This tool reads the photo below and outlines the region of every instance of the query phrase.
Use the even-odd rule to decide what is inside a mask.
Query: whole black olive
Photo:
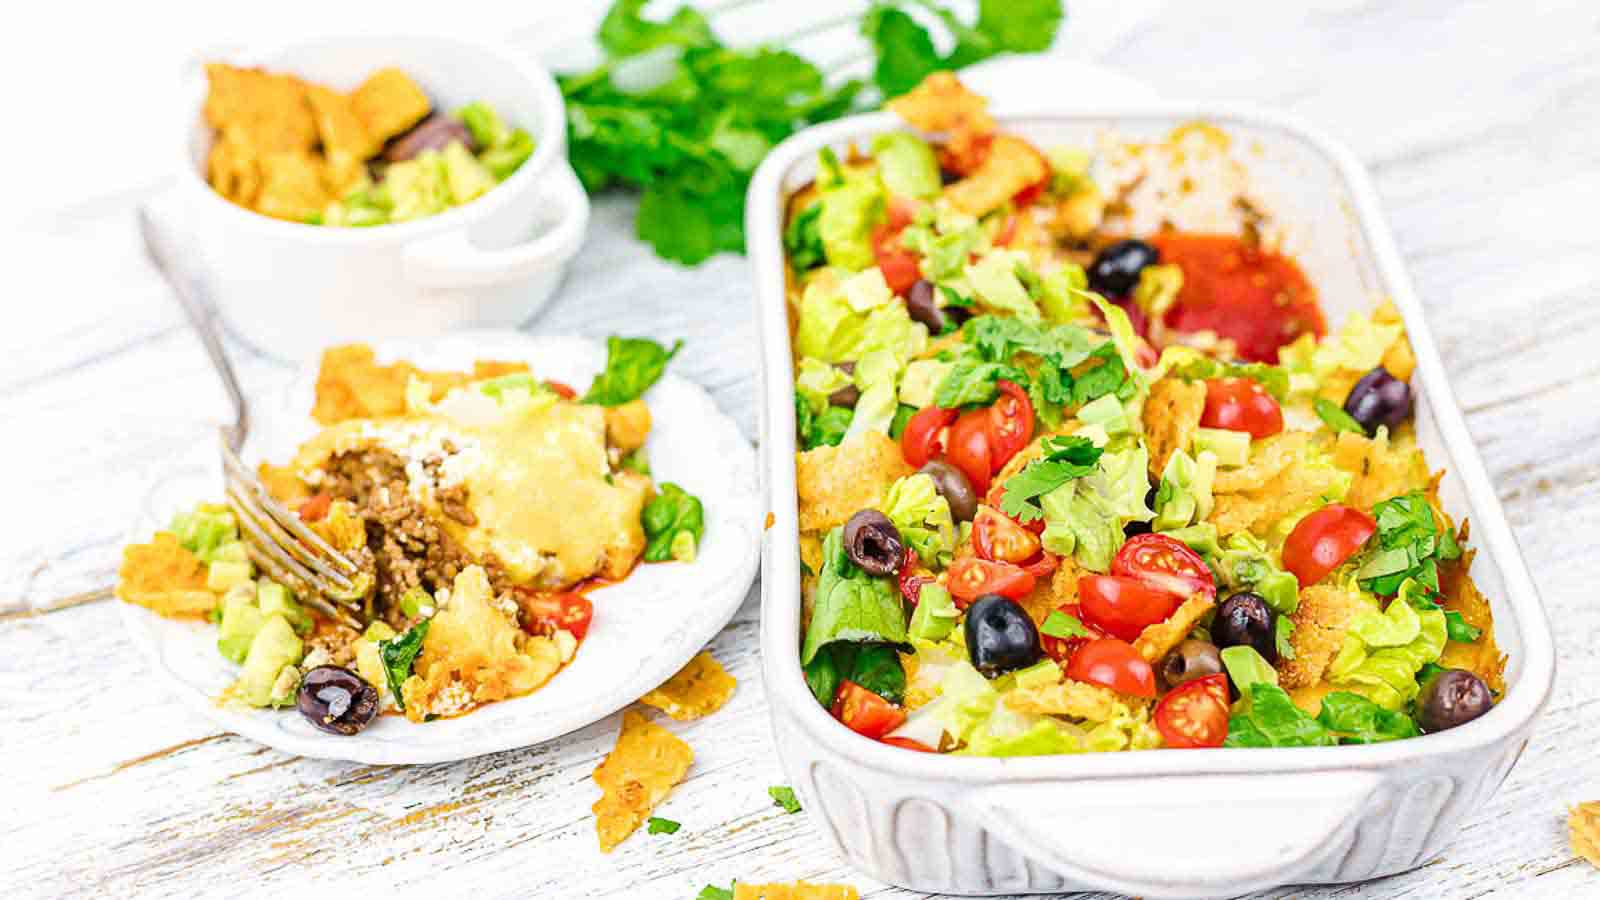
[[[1470,671],[1459,669],[1448,669],[1434,675],[1425,683],[1417,702],[1417,722],[1422,731],[1430,733],[1452,728],[1479,717],[1493,706],[1493,698],[1489,689],[1481,679]]]
[[[898,529],[886,515],[874,509],[863,509],[854,514],[845,524],[842,537],[845,551],[851,560],[870,576],[887,576],[896,574],[904,561],[904,545]]]
[[[297,708],[304,718],[320,731],[347,736],[354,735],[366,727],[375,717],[378,711],[379,697],[377,690],[349,669],[330,665],[315,667],[305,674],[297,694]]]
[[[383,159],[390,163],[410,160],[426,150],[442,151],[451,142],[461,142],[469,151],[474,149],[471,133],[461,122],[447,115],[433,114],[390,143],[383,152]]]
[[[1215,644],[1222,648],[1239,645],[1247,645],[1255,649],[1267,662],[1274,662],[1277,658],[1275,615],[1261,595],[1246,591],[1234,594],[1225,600],[1218,609],[1211,631]]]
[[[1151,244],[1135,239],[1128,239],[1113,243],[1105,247],[1097,254],[1087,272],[1088,288],[1108,298],[1124,297],[1130,294],[1138,282],[1140,273],[1145,267],[1159,263],[1159,252]]]
[[[1015,601],[998,594],[986,594],[978,598],[967,608],[964,627],[966,647],[974,667],[987,677],[993,678],[1005,672],[1027,667],[1038,661],[1042,655],[1040,636],[1033,620]]]
[[[1396,378],[1380,365],[1367,373],[1353,386],[1344,404],[1344,410],[1370,434],[1381,425],[1394,428],[1407,419],[1412,413],[1412,393],[1407,383]]]
[[[923,323],[933,335],[943,334],[947,328],[959,327],[971,314],[965,309],[960,307],[941,307],[938,302],[935,286],[925,279],[918,279],[909,290],[906,303],[909,315],[915,321]]]
[[[957,522],[969,521],[974,518],[979,504],[979,498],[966,476],[955,466],[941,460],[930,460],[919,471],[931,477],[938,492],[948,503],[953,519]]]
[[[1218,648],[1209,641],[1190,639],[1183,642],[1163,659],[1158,670],[1163,679],[1169,687],[1175,687],[1195,679],[1221,673],[1224,669]]]

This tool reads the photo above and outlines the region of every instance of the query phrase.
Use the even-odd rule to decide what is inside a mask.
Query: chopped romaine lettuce
[[[927,344],[927,326],[912,321],[903,304],[887,302],[892,298],[883,282],[881,273],[875,268],[842,282],[819,273],[802,295],[795,341],[799,354],[831,363],[854,361],[874,350],[887,350],[908,358],[918,356]]]
[[[891,195],[913,199],[932,199],[940,194],[942,187],[939,167],[932,147],[919,137],[908,132],[886,132],[875,137],[871,144],[872,155],[877,162],[881,179]]]
[[[898,479],[891,485],[885,496],[882,512],[895,524],[907,546],[913,549],[926,566],[942,568],[948,565],[955,549],[957,535],[948,503],[938,491],[932,476],[921,472]]]
[[[1150,521],[1155,513],[1146,506],[1148,454],[1142,444],[1126,449],[1101,453],[1096,472],[1068,481],[1041,497],[1040,503],[1046,524],[1042,539],[1045,548],[1060,555],[1072,555],[1080,566],[1095,572],[1108,572],[1112,557],[1123,541],[1125,524],[1134,521]]]
[[[963,271],[979,302],[990,309],[1005,312],[1026,323],[1037,324],[1042,320],[1041,311],[1017,275],[1018,269],[1028,266],[1028,257],[1024,252],[996,248],[983,255],[977,262],[968,264]]]
[[[830,531],[823,543],[823,560],[817,583],[814,609],[802,649],[802,664],[809,664],[822,648],[838,641],[903,645],[907,642],[907,624],[903,604],[897,588],[890,579],[869,576],[852,562],[843,549],[842,525]]]
[[[1357,615],[1347,629],[1342,646],[1329,669],[1328,681],[1366,697],[1386,709],[1398,710],[1415,698],[1420,690],[1416,676],[1425,664],[1437,662],[1444,648],[1448,634],[1444,612],[1436,608],[1417,609],[1405,594],[1422,590],[1415,581],[1409,581],[1400,589],[1400,595],[1381,613],[1375,610]]]

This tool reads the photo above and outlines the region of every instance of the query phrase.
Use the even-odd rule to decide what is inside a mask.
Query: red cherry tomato
[[[1004,247],[1009,246],[1015,235],[1018,224],[1018,218],[1016,214],[1011,214],[1006,219],[997,233],[992,242],[995,246]]]
[[[993,472],[998,472],[1011,458],[1031,441],[1034,433],[1034,410],[1026,393],[1021,387],[1010,381],[1001,380],[996,382],[1001,394],[989,408],[988,436],[991,450],[991,464]]]
[[[1058,607],[1058,611],[1075,618],[1083,623],[1090,635],[1067,638],[1063,638],[1041,634],[1041,645],[1046,654],[1058,662],[1066,663],[1077,650],[1091,641],[1105,637],[1105,635],[1092,625],[1084,621],[1079,606],[1075,604],[1065,604]]]
[[[1035,559],[1018,564],[1026,571],[1037,579],[1041,580],[1050,577],[1059,566],[1060,557],[1042,549]]]
[[[566,630],[580,640],[585,637],[593,616],[593,603],[581,594],[570,592],[546,592],[520,591],[519,603],[524,613],[526,629],[536,634],[552,634],[558,630]]]
[[[1360,549],[1376,530],[1376,522],[1371,516],[1357,509],[1340,504],[1333,504],[1309,514],[1298,523],[1285,541],[1282,556],[1285,569],[1295,575],[1302,588],[1316,583]]]
[[[979,507],[973,522],[973,540],[976,553],[981,559],[1021,564],[1033,559],[1041,553],[1041,545],[1038,537],[992,507],[984,505]]]
[[[840,683],[831,711],[835,718],[857,733],[875,740],[881,739],[905,721],[906,713],[879,695],[846,679]]]
[[[1153,669],[1130,643],[1114,638],[1103,638],[1087,642],[1073,654],[1066,670],[1067,676],[1072,679],[1102,685],[1124,694],[1152,698],[1156,695],[1156,683]]]
[[[1163,621],[1173,613],[1184,598],[1131,577],[1112,575],[1090,575],[1079,578],[1079,601],[1085,621],[1113,636],[1130,641],[1136,639],[1145,627]]]
[[[296,512],[303,522],[317,522],[326,517],[331,506],[332,496],[326,493],[317,493],[303,501]]]
[[[916,281],[921,277],[919,260],[916,254],[901,244],[901,236],[904,229],[911,221],[914,211],[910,204],[900,198],[892,198],[888,205],[886,221],[875,228],[872,238],[875,254],[879,268],[891,290],[898,295],[905,295]]]
[[[1132,537],[1124,543],[1112,562],[1111,574],[1131,577],[1185,599],[1196,593],[1204,594],[1208,599],[1215,599],[1216,589],[1212,572],[1201,557],[1181,542],[1165,535],[1147,533]]]
[[[988,433],[990,416],[988,409],[977,409],[961,413],[949,430],[946,454],[948,460],[962,471],[976,492],[983,493],[988,490],[995,468],[992,468],[992,449]]]
[[[940,433],[958,417],[958,411],[930,406],[919,411],[908,420],[901,436],[902,454],[907,463],[915,468],[921,468],[940,451]]]
[[[972,601],[985,594],[996,593],[1014,600],[1020,599],[1032,591],[1036,583],[1034,576],[1018,566],[1009,563],[984,560],[973,557],[964,557],[954,561],[948,570],[947,588],[953,597],[964,604]]]
[[[577,398],[577,392],[571,387],[563,382],[555,381],[547,381],[546,384],[550,389],[563,399],[570,400]]]
[[[934,753],[938,751],[910,738],[899,737],[883,737],[880,742],[890,745],[919,752],[930,753]]]
[[[914,605],[919,602],[921,585],[937,581],[925,570],[918,572],[918,558],[915,550],[907,545],[902,565],[897,576],[899,588],[906,601]]]
[[[985,496],[984,503],[998,510],[1001,506],[1005,495],[1004,483],[994,483]],[[1016,519],[1008,516],[1014,522],[1037,535],[1042,534],[1046,523],[1042,517],[1033,519],[1027,522],[1020,522]]]
[[[1169,747],[1180,748],[1220,747],[1228,734],[1229,710],[1229,695],[1226,676],[1220,673],[1192,680],[1169,692],[1155,708],[1154,723]]]
[[[1283,415],[1279,405],[1257,380],[1246,378],[1207,379],[1205,405],[1200,424],[1205,427],[1248,432],[1255,438],[1265,438],[1283,431]]]

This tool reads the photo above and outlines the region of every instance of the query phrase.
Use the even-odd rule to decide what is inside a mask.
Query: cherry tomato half
[[[1028,445],[1034,434],[1034,410],[1025,391],[1015,383],[1001,379],[997,384],[1001,394],[989,408],[989,419],[987,433],[990,445],[990,463],[993,471],[997,472],[1018,452]]]
[[[1210,599],[1215,599],[1216,589],[1212,572],[1201,557],[1180,541],[1165,535],[1146,533],[1128,539],[1115,556],[1110,570],[1113,575],[1127,576],[1185,599],[1197,592]]]
[[[574,400],[577,396],[577,392],[571,387],[563,382],[555,381],[546,381],[546,385],[561,398],[568,400]]]
[[[1206,380],[1206,400],[1200,423],[1204,427],[1248,432],[1255,438],[1265,438],[1283,431],[1283,414],[1278,404],[1259,382],[1249,378],[1224,378]]]
[[[1041,553],[1041,544],[1038,536],[1018,524],[992,507],[980,505],[973,521],[973,542],[976,553],[981,559],[1021,564],[1033,559]]]
[[[904,296],[921,276],[919,259],[916,254],[901,244],[902,232],[913,216],[913,210],[910,204],[900,198],[892,198],[889,204],[886,221],[874,230],[872,240],[878,266],[892,292]]]
[[[534,634],[552,634],[558,630],[566,630],[580,640],[585,637],[593,616],[593,603],[581,594],[572,592],[547,592],[519,591],[518,598],[525,617],[525,627]]]
[[[880,742],[904,749],[927,753],[936,753],[936,750],[910,738],[898,737],[883,737]]]
[[[1156,682],[1153,669],[1130,643],[1114,638],[1103,638],[1087,642],[1073,654],[1066,670],[1066,675],[1071,679],[1103,685],[1124,694],[1152,698],[1156,695]]]
[[[1084,621],[1115,637],[1130,641],[1136,639],[1145,627],[1162,621],[1169,617],[1183,601],[1184,597],[1166,591],[1135,578],[1116,575],[1090,575],[1079,578],[1079,601]]]
[[[972,601],[985,594],[996,593],[1014,600],[1020,599],[1032,591],[1036,583],[1035,577],[1025,570],[1013,564],[979,559],[974,557],[963,557],[954,561],[948,570],[947,588],[953,597],[964,604]]]
[[[927,570],[918,570],[919,560],[915,550],[908,545],[905,549],[904,560],[897,576],[899,589],[907,602],[913,605],[919,603],[921,586],[937,581]]]
[[[1220,673],[1192,680],[1169,692],[1155,708],[1154,723],[1169,747],[1180,748],[1220,747],[1228,734],[1229,710],[1229,695],[1226,675]]]
[[[1098,629],[1084,621],[1079,606],[1075,604],[1065,604],[1058,607],[1058,611],[1077,619],[1084,624],[1090,635],[1067,638],[1061,638],[1041,633],[1041,645],[1046,654],[1058,662],[1066,663],[1078,649],[1091,641],[1106,637]]]
[[[850,729],[868,738],[879,740],[902,724],[906,718],[905,712],[879,695],[847,679],[840,683],[831,710],[833,716]]]
[[[997,510],[1001,507],[1005,494],[1004,483],[995,483],[985,495],[984,502]],[[1039,536],[1044,531],[1046,524],[1042,517],[1036,518],[1024,523],[1008,516],[1015,523]]]
[[[987,491],[996,468],[992,468],[992,449],[988,433],[990,417],[988,409],[977,409],[961,413],[949,430],[946,452],[947,459],[961,470],[977,493],[983,493]]]
[[[1376,530],[1376,522],[1369,514],[1343,504],[1333,504],[1309,514],[1298,523],[1285,541],[1282,553],[1284,568],[1295,575],[1301,587],[1307,587],[1319,581],[1360,549]]]
[[[920,468],[940,452],[940,433],[956,419],[959,411],[931,406],[919,411],[908,420],[901,436],[902,456],[911,467]]]

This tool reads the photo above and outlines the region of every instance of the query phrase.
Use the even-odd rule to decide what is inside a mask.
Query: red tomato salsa
[[[1238,236],[1218,234],[1162,233],[1149,239],[1158,250],[1162,263],[1179,265],[1185,278],[1176,303],[1165,315],[1164,324],[1175,331],[1189,332],[1209,330],[1236,342],[1239,358],[1251,361],[1277,363],[1279,348],[1307,331],[1321,338],[1327,330],[1314,290],[1297,264],[1290,257],[1257,248]]]

